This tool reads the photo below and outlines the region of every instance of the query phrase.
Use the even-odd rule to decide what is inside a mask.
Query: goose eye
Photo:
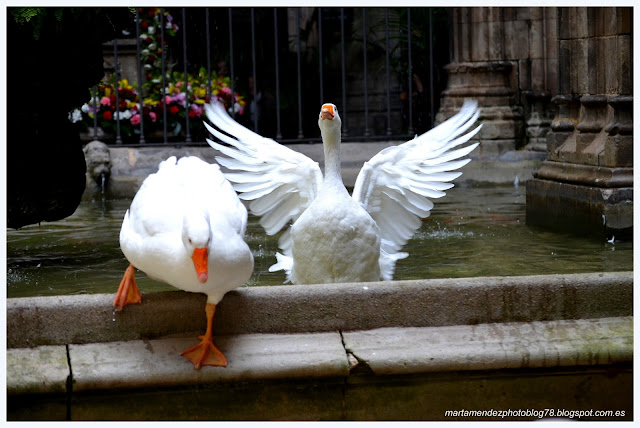
[[[190,238],[188,238],[189,243],[192,244],[192,239]]]

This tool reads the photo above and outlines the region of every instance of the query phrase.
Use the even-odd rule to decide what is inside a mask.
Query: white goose
[[[216,306],[227,292],[245,283],[253,271],[253,255],[243,239],[247,222],[247,212],[237,195],[216,164],[209,164],[195,157],[184,157],[176,162],[176,157],[172,156],[159,164],[159,170],[145,179],[124,218],[120,234],[120,243],[122,251],[131,264],[127,269],[114,300],[114,307],[120,310],[127,304],[141,302],[141,296],[135,283],[134,266],[143,271],[150,277],[186,291],[206,294],[207,330],[200,343],[182,353],[199,369],[203,365],[226,366],[227,362],[223,354],[212,343],[212,324]]]
[[[207,140],[212,147],[227,156],[215,157],[220,164],[233,171],[225,174],[242,199],[248,201],[251,212],[260,217],[260,223],[270,236],[291,224],[279,239],[281,253],[276,253],[277,263],[270,267],[270,271],[285,270],[287,281],[297,284],[391,280],[398,260],[408,256],[401,249],[421,225],[420,219],[428,216],[433,205],[429,198],[440,198],[462,172],[451,172],[467,164],[471,159],[459,159],[472,151],[479,143],[452,150],[472,138],[479,130],[481,125],[468,132],[479,116],[478,103],[466,100],[458,114],[424,134],[403,144],[383,149],[364,165],[356,180],[351,198],[342,182],[340,157],[341,121],[335,104],[323,104],[318,121],[324,146],[325,164],[324,180],[318,164],[302,154],[261,136],[240,125],[230,117],[219,102],[215,101],[205,107],[210,124],[205,124],[210,133],[227,145]]]

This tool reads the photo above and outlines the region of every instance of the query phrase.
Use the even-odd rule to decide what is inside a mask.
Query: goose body
[[[324,143],[325,159],[325,177],[321,184],[317,195],[291,227],[291,257],[292,264],[289,275],[292,283],[325,283],[363,281],[375,281],[380,278],[378,261],[380,244],[378,228],[371,217],[348,193],[342,181],[339,152],[340,136],[340,124],[335,106],[327,104],[319,116],[318,121]]]
[[[356,180],[353,193],[349,195],[342,181],[340,165],[341,121],[335,104],[323,104],[318,120],[325,153],[325,173],[323,177],[318,164],[307,157],[245,128],[230,118],[220,103],[214,101],[206,107],[208,122],[204,123],[210,133],[227,145],[208,139],[208,144],[223,154],[215,159],[230,171],[225,174],[242,199],[248,201],[251,212],[260,217],[260,223],[270,236],[285,229],[279,241],[281,252],[276,254],[277,261],[269,271],[285,270],[287,281],[297,284],[391,280],[398,260],[408,256],[401,249],[421,225],[420,219],[428,216],[433,205],[431,199],[442,197],[461,172],[451,172],[467,164],[471,159],[460,159],[472,151],[478,143],[459,148],[476,134],[481,126],[471,130],[479,115],[476,102],[466,101],[457,115],[424,134],[403,144],[386,148],[365,163]]]
[[[253,256],[244,239],[247,221],[247,211],[217,165],[207,163],[195,157],[185,157],[178,160],[173,156],[160,163],[158,171],[145,179],[124,217],[120,235],[121,250],[131,264],[124,277],[114,303],[118,309],[129,303],[136,303],[141,300],[133,276],[133,266],[143,271],[150,277],[186,291],[207,294],[207,313],[215,307],[227,292],[245,283],[250,277],[253,267]],[[200,363],[208,364],[205,357]]]

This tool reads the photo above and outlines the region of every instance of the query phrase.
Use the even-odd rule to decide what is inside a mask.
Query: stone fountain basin
[[[632,420],[633,298],[633,272],[612,273],[426,280],[389,282],[241,288],[227,294],[217,309],[214,327],[215,341],[230,362],[227,368],[205,367],[198,371],[179,353],[196,342],[205,329],[205,296],[181,291],[143,294],[143,302],[113,315],[111,294],[7,299],[7,373],[8,419],[87,420],[135,419],[158,420],[211,419],[257,420],[270,419],[339,420],[471,420],[445,413],[449,409],[614,409],[625,413],[605,420]],[[531,413],[505,419],[538,419]],[[476,420],[504,419],[495,416]]]

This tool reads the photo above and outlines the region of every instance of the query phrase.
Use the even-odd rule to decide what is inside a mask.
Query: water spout
[[[101,173],[101,193],[104,197],[105,192],[106,176],[106,174],[105,173]]]

